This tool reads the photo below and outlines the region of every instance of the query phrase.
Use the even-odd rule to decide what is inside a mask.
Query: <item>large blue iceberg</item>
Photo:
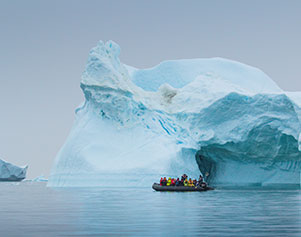
[[[233,61],[219,58],[166,61],[153,68],[147,69],[138,69],[122,64],[119,59],[120,47],[112,41],[105,43],[100,41],[90,52],[86,68],[82,76],[81,87],[85,96],[85,102],[77,109],[75,122],[67,140],[57,155],[47,186],[149,186],[161,176],[178,176],[184,173],[196,177],[201,173],[209,173],[208,181],[213,185],[257,185],[261,186],[276,185],[288,185],[300,187],[301,151],[301,93],[288,93],[281,90],[268,76],[258,69]]]

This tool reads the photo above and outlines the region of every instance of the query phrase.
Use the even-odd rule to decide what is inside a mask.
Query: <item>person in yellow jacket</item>
[[[191,177],[188,182],[188,186],[194,187],[192,186],[194,186],[192,179],[191,181]]]
[[[170,186],[171,184],[171,178],[169,177],[167,182],[167,186]]]
[[[186,178],[184,181],[184,186],[189,186],[188,180]]]

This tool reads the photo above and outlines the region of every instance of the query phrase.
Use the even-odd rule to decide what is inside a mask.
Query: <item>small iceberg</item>
[[[43,175],[41,175],[37,177],[32,180],[32,182],[46,182],[49,180]]]
[[[23,167],[19,167],[9,163],[1,159],[0,160],[0,181],[20,181],[26,178],[26,174],[28,166],[27,165]]]

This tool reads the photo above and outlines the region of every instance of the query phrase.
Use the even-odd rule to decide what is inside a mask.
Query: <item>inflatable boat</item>
[[[156,183],[155,182],[152,186],[153,189],[157,191],[172,191],[181,192],[194,191],[198,191],[200,192],[202,191],[215,190],[211,187],[207,187],[193,186],[195,187],[187,186],[160,186],[160,184]]]

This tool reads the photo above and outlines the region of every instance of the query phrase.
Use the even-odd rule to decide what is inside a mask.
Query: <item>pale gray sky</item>
[[[200,1],[161,0],[145,1],[141,0],[119,1],[80,1],[72,0],[33,1],[0,0],[0,103],[1,107],[0,118],[0,157],[17,165],[29,164],[28,179],[43,174],[48,175],[56,154],[68,135],[74,119],[74,109],[83,99],[79,85],[80,79],[90,48],[95,46],[98,40],[113,40],[121,46],[121,59],[124,63],[137,67],[151,67],[163,60],[172,59],[207,57],[223,57],[239,61],[262,69],[284,90],[301,91],[301,72],[300,65],[301,45],[301,1],[254,0],[250,1]]]

